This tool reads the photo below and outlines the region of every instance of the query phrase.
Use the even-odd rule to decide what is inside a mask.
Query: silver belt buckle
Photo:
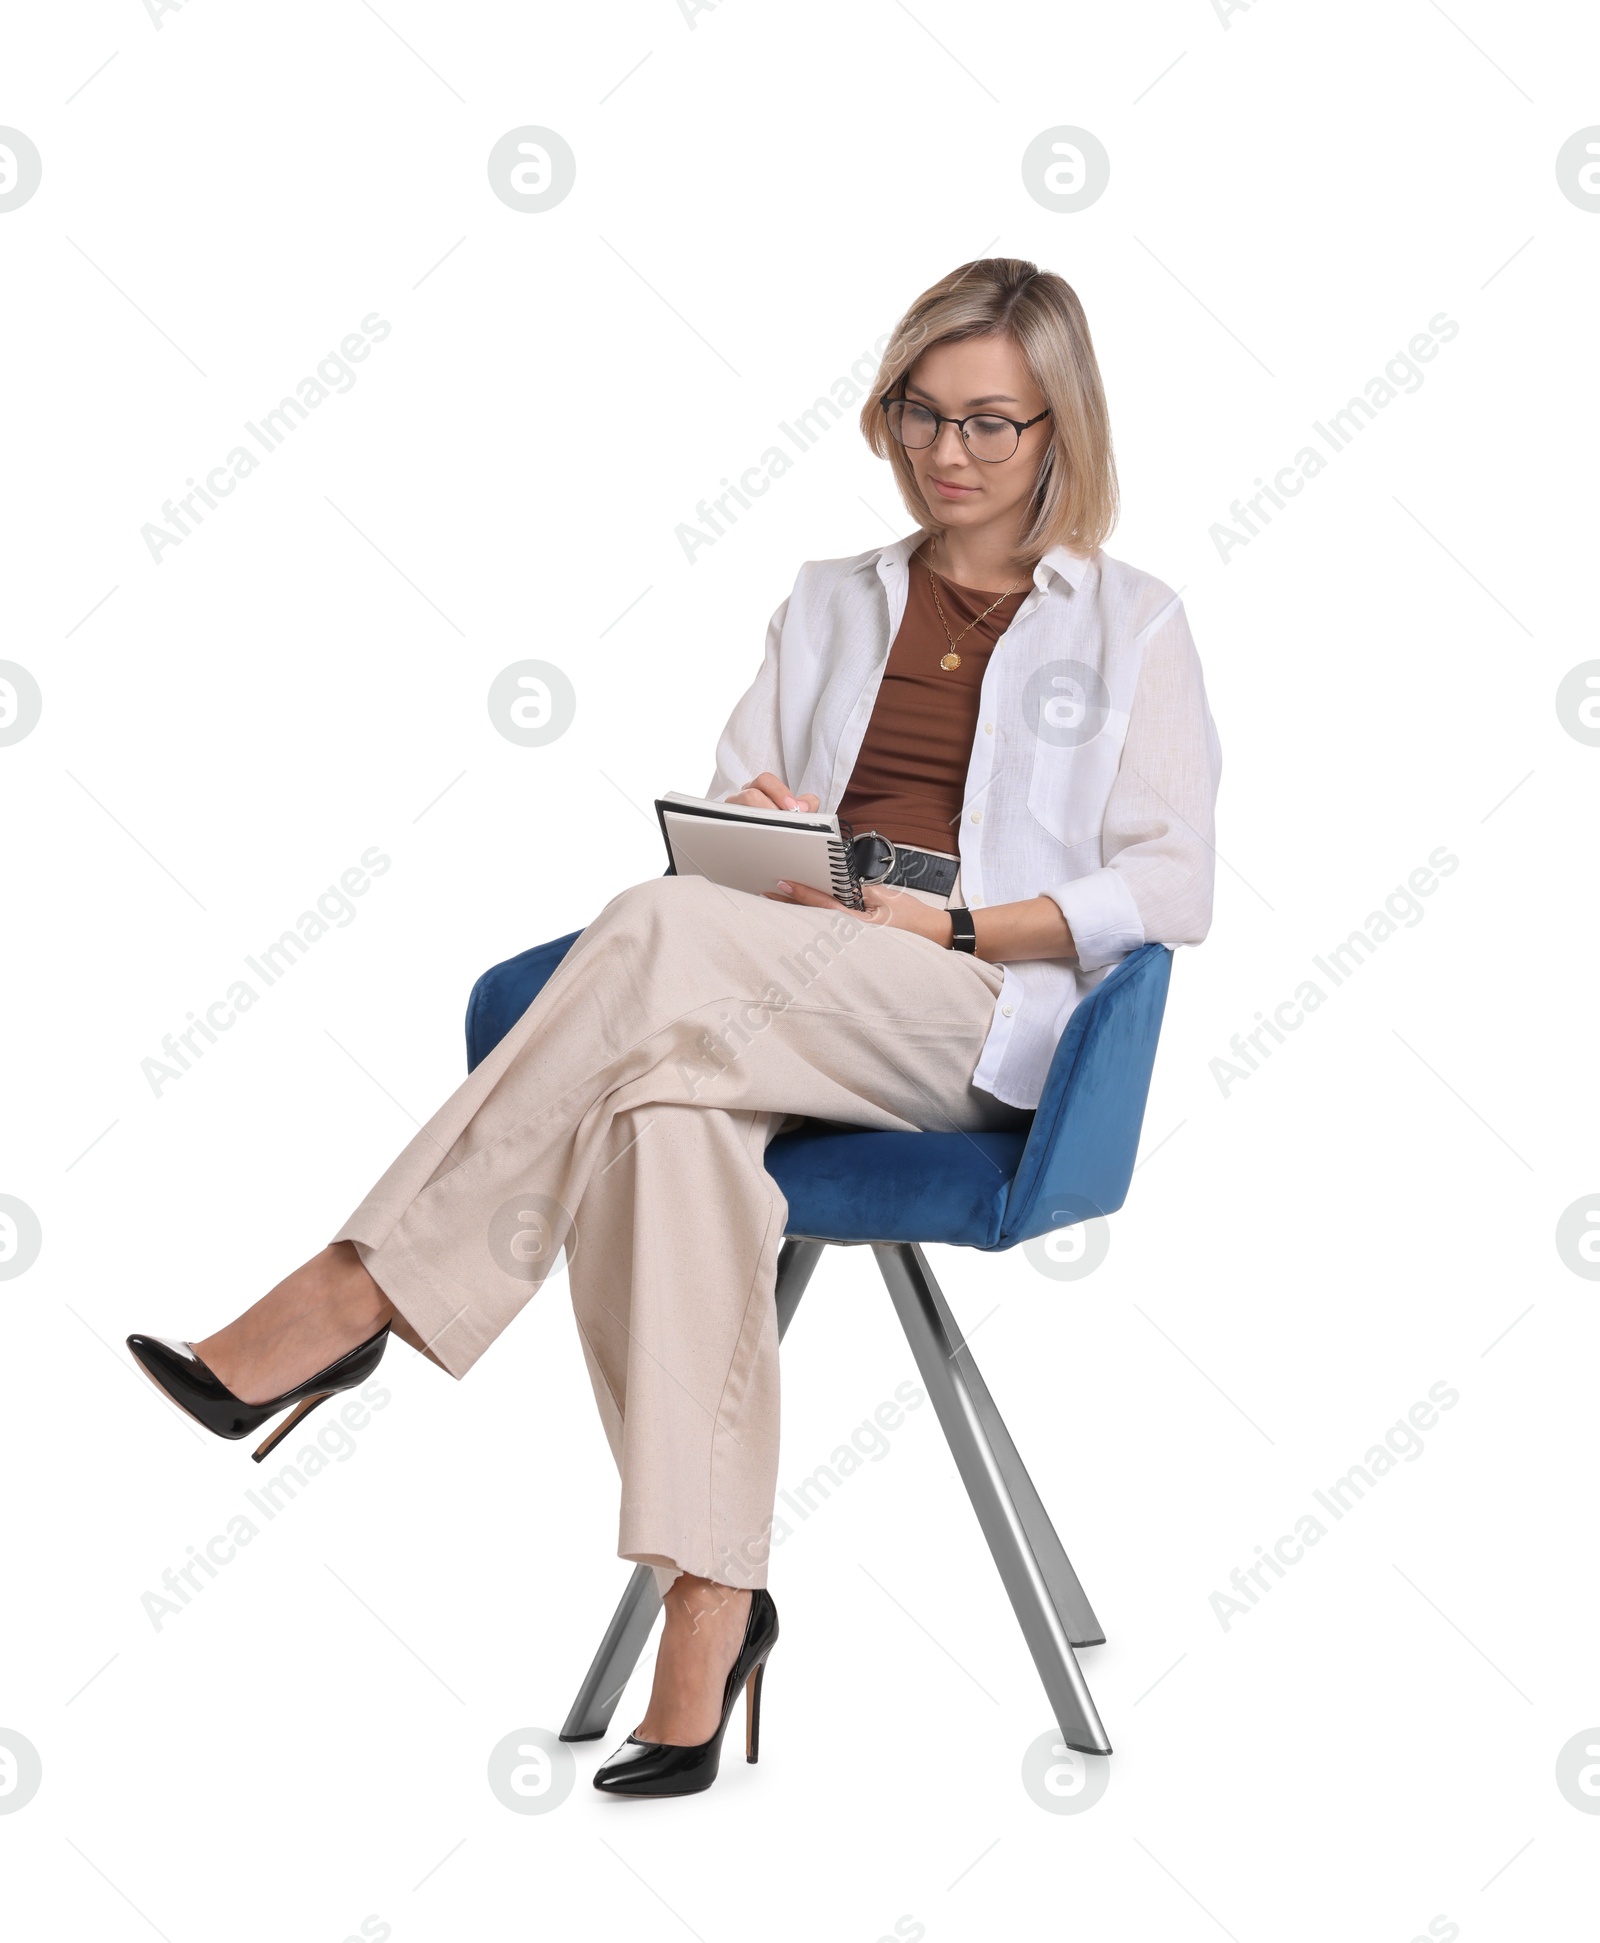
[[[860,834],[865,837],[874,838],[888,848],[889,860],[886,868],[879,876],[862,878],[863,882],[877,884],[889,882],[898,864],[898,853],[896,845],[882,833],[875,830],[871,830]]]

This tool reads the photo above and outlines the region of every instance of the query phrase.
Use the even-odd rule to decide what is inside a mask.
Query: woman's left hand
[[[835,898],[812,887],[781,880],[777,889],[763,894],[776,901],[837,910],[879,926],[914,932],[947,949],[954,933],[948,910],[931,905],[901,888],[867,884],[862,887],[866,910],[859,912]]]

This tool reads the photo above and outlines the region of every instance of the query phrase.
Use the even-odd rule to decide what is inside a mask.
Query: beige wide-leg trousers
[[[563,1248],[583,1350],[621,1481],[620,1556],[654,1566],[663,1587],[680,1570],[736,1586],[764,1585],[778,1461],[779,1395],[774,1283],[787,1203],[763,1164],[767,1140],[794,1115],[891,1130],[968,1130],[1018,1124],[1024,1116],[970,1085],[1003,976],[999,967],[839,911],[792,906],[674,875],[623,891],[589,925],[526,1013],[404,1150],[334,1239],[351,1241],[415,1338],[451,1374],[462,1377],[533,1296]]]

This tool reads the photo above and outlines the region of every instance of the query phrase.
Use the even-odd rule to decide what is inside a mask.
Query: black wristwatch
[[[952,923],[951,949],[975,955],[976,947],[975,926],[971,911],[965,907],[949,907],[948,913]]]

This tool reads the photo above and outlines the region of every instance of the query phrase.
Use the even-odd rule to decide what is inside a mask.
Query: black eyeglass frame
[[[1050,407],[1026,421],[1016,421],[996,412],[981,412],[970,414],[965,418],[953,418],[938,414],[921,402],[886,395],[879,401],[887,420],[891,404],[913,407],[932,417],[935,423],[934,435],[924,446],[907,446],[896,432],[893,422],[889,423],[890,433],[903,450],[925,450],[938,443],[940,426],[946,423],[955,425],[967,451],[978,463],[1005,463],[1020,447],[1021,433],[1051,415]],[[1012,425],[1018,441],[1012,452],[1002,459],[986,459],[974,450],[967,436],[966,426],[980,417]]]

